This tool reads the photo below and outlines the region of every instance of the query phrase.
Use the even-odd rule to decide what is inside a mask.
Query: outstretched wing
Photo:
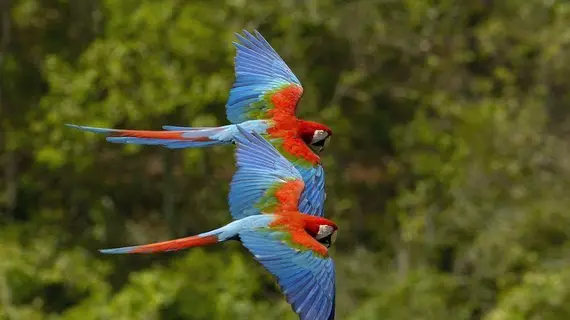
[[[294,116],[297,104],[303,93],[303,88],[300,82],[283,60],[259,32],[255,30],[253,35],[244,30],[244,36],[236,34],[241,43],[233,42],[237,49],[235,61],[235,69],[236,79],[230,93],[226,108],[227,117],[230,122],[237,124],[248,120],[261,119],[272,119],[274,116],[271,111],[278,111],[283,115]]]
[[[237,170],[233,177],[230,187],[229,197],[230,211],[235,220],[256,214],[298,211],[299,198],[304,188],[304,182],[298,170],[287,160],[267,141],[257,133],[250,133],[238,125],[239,134],[234,138],[237,146],[236,159]]]
[[[305,185],[304,191],[301,195],[298,207],[300,212],[321,217],[324,215],[324,203],[326,198],[325,185],[325,176],[323,168],[320,164],[318,164],[308,168],[300,165],[295,166],[302,175]]]
[[[275,231],[264,228],[240,233],[240,239],[244,245],[267,270],[277,277],[279,285],[296,313],[300,316],[300,320],[333,320],[335,315],[335,270],[333,260],[327,255],[323,256],[316,251],[306,248],[292,247],[290,241],[291,235],[286,231]],[[313,242],[326,250],[327,249],[307,234],[303,232],[302,234],[297,234],[296,238],[304,243]]]
[[[241,123],[248,120],[259,119],[275,120],[276,125],[282,125],[295,117],[296,107],[303,93],[303,88],[300,82],[283,60],[259,32],[255,30],[253,35],[245,30],[243,35],[236,34],[241,43],[234,43],[237,49],[235,65],[236,80],[231,90],[226,109],[228,120],[234,123]],[[278,129],[274,128],[270,135],[278,140],[271,142],[280,146],[280,151],[287,155],[301,174],[305,183],[305,188],[301,197],[299,208],[301,212],[322,217],[325,199],[324,174],[323,169],[318,158],[303,142],[296,139],[291,140],[286,132],[279,132],[282,128]]]

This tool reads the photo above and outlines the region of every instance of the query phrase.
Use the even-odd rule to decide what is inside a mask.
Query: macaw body
[[[306,186],[299,172],[276,149],[257,133],[252,134],[238,126],[239,135],[235,135],[237,171],[232,180],[229,196],[230,211],[235,221],[215,230],[186,238],[138,246],[101,250],[107,254],[163,252],[213,244],[229,240],[239,240],[264,267],[274,275],[292,307],[302,320],[334,320],[335,308],[335,271],[333,261],[329,255],[328,248],[335,240],[337,225],[333,222],[320,216],[301,213],[299,209],[301,195]]]
[[[100,128],[70,125],[75,128],[98,133],[108,134],[107,140],[111,142],[150,145],[160,145],[170,148],[202,147],[233,143],[238,135],[237,124],[248,131],[257,133],[269,141],[288,160],[295,166],[302,176],[306,187],[301,199],[300,209],[302,212],[322,216],[325,198],[324,175],[320,157],[312,151],[309,145],[322,149],[326,140],[332,135],[332,131],[327,127],[319,123],[298,119],[295,114],[297,105],[303,93],[303,87],[298,79],[262,35],[255,31],[253,35],[244,30],[244,36],[236,34],[241,43],[234,43],[237,49],[235,64],[236,79],[230,93],[226,108],[227,119],[233,124],[219,127],[186,127],[164,126],[162,131],[128,130]]]

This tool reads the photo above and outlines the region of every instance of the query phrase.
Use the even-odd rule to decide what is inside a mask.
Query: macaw
[[[251,133],[237,125],[240,135],[235,136],[236,146],[236,162],[237,170],[231,182],[229,196],[230,211],[234,221],[220,228],[194,236],[162,242],[137,246],[100,250],[104,254],[148,253],[174,251],[192,247],[208,245],[231,240],[240,241],[268,271],[277,277],[279,285],[301,320],[334,320],[335,308],[335,267],[327,249],[335,240],[338,227],[334,222],[322,217],[301,213],[299,209],[300,196],[305,186],[300,172],[257,132]]]
[[[67,125],[75,128],[98,133],[108,134],[107,140],[111,142],[150,145],[160,145],[171,148],[201,147],[233,143],[238,133],[237,124],[250,131],[259,133],[265,138],[291,162],[302,175],[306,187],[301,197],[300,212],[323,215],[324,202],[326,197],[324,175],[320,157],[308,146],[313,146],[319,152],[323,150],[326,140],[332,135],[332,131],[326,126],[315,122],[298,119],[295,114],[297,105],[303,93],[303,88],[300,82],[283,60],[256,29],[254,35],[244,30],[244,36],[236,34],[240,42],[233,42],[237,49],[235,60],[235,68],[236,80],[230,92],[226,107],[227,118],[232,124],[219,127],[185,127],[163,126],[164,131],[127,130],[98,128],[74,125]]]

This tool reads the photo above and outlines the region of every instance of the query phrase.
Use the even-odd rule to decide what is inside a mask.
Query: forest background
[[[298,109],[300,117],[328,124],[335,133],[323,155],[327,187],[326,216],[338,222],[341,231],[332,252],[337,268],[337,313],[339,319],[514,319],[570,319],[570,108],[570,2],[550,0],[505,1],[401,0],[308,1],[292,0],[121,0],[0,0],[0,319],[296,319],[271,277],[238,243],[158,255],[102,256],[96,249],[159,241],[206,231],[229,221],[227,193],[234,166],[232,146],[183,150],[110,144],[102,136],[71,130],[65,123],[117,128],[160,129],[163,124],[205,126],[226,124],[224,106],[233,81],[234,31],[258,29],[282,56],[304,85],[305,92]]]

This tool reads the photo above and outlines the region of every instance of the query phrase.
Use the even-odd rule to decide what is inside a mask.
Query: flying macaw
[[[244,30],[244,36],[236,34],[241,43],[233,42],[237,49],[235,60],[235,68],[236,80],[230,92],[226,107],[227,118],[232,124],[219,127],[185,127],[163,126],[164,131],[127,130],[98,128],[74,125],[69,126],[92,132],[108,134],[107,140],[111,142],[150,145],[160,145],[171,148],[201,147],[233,143],[238,133],[237,124],[250,131],[259,133],[265,138],[293,164],[302,176],[306,187],[301,197],[300,212],[322,216],[324,203],[326,196],[325,191],[324,174],[320,158],[309,146],[313,146],[320,152],[324,147],[326,140],[332,135],[332,131],[326,126],[315,122],[298,119],[295,114],[297,105],[303,93],[303,88],[300,82],[283,60],[256,29],[254,35]]]
[[[300,196],[305,186],[300,172],[269,143],[257,133],[251,134],[240,126],[236,126],[241,135],[236,135],[236,164],[238,169],[232,179],[229,195],[230,211],[234,221],[220,228],[194,236],[152,244],[100,250],[106,254],[143,253],[174,251],[192,247],[208,245],[229,240],[239,240],[267,270],[277,277],[279,285],[301,320],[333,320],[335,312],[335,271],[333,261],[329,255],[328,249],[336,238],[337,224],[323,217],[301,213],[299,207]]]

